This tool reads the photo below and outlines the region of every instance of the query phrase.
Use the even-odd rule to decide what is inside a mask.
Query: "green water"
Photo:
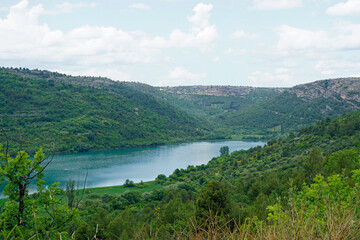
[[[80,185],[86,174],[86,169],[88,169],[87,187],[94,187],[122,185],[127,178],[136,182],[154,180],[158,174],[164,174],[168,176],[177,168],[185,168],[189,165],[198,165],[205,164],[214,157],[219,156],[219,149],[223,146],[229,146],[230,151],[245,149],[259,145],[263,145],[263,142],[222,141],[214,142],[199,142],[168,145],[153,147],[125,149],[71,154],[56,155],[53,161],[48,167],[45,172],[45,177],[46,183],[59,182],[61,187],[64,187],[66,182],[71,178],[75,180],[80,179]]]

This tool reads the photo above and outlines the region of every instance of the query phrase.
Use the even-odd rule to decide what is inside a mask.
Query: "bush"
[[[135,187],[135,185],[133,181],[128,179],[126,179],[125,183],[122,185],[125,187]]]

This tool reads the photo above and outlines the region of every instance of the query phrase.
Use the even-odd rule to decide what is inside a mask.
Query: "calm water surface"
[[[185,168],[189,165],[198,165],[205,164],[214,157],[219,156],[219,149],[223,146],[228,146],[231,151],[246,149],[265,144],[261,142],[224,141],[218,141],[214,142],[198,142],[168,145],[154,147],[138,148],[104,151],[70,154],[55,155],[53,161],[48,167],[45,172],[45,183],[60,182],[60,187],[64,187],[69,178],[83,180],[88,169],[87,187],[94,187],[122,185],[127,178],[136,182],[154,180],[160,174],[170,175],[177,168]]]

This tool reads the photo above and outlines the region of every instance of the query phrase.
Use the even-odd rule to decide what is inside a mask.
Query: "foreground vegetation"
[[[287,138],[272,140],[265,146],[236,152],[229,155],[224,150],[221,157],[212,159],[209,164],[196,167],[190,166],[186,169],[176,170],[168,178],[160,174],[156,180],[165,187],[161,189],[142,194],[136,190],[113,196],[105,196],[89,201],[85,201],[81,211],[83,222],[80,227],[88,234],[83,238],[90,237],[96,223],[104,230],[96,234],[102,238],[143,239],[147,238],[168,239],[172,238],[197,239],[208,238],[219,239],[258,238],[267,239],[312,238],[331,239],[357,239],[359,235],[359,190],[359,175],[360,161],[359,157],[360,135],[360,112],[336,120],[325,119],[313,127],[305,128],[298,135],[290,134]],[[101,213],[106,215],[107,222],[99,222],[97,215]],[[101,208],[100,212],[87,213],[88,209],[94,209],[94,205]],[[136,223],[129,226],[126,222]]]
[[[107,194],[100,189],[93,191],[91,188],[82,201],[74,205],[74,195],[70,187],[64,194],[53,188],[60,202],[44,201],[41,192],[37,195],[30,195],[25,197],[42,203],[45,207],[30,208],[21,224],[9,214],[19,207],[19,199],[15,197],[2,208],[1,222],[4,239],[19,238],[20,233],[25,236],[41,238],[49,237],[66,239],[142,239],[360,239],[360,225],[360,111],[337,119],[324,119],[314,126],[302,129],[298,134],[291,133],[287,138],[269,140],[266,146],[228,153],[227,147],[221,148],[221,156],[213,159],[206,165],[177,169],[169,176],[159,175],[153,183],[142,183],[134,184],[129,180],[124,187],[109,189]],[[60,221],[56,228],[39,226],[46,226],[48,213],[46,203],[57,213],[64,213],[61,218],[54,218],[54,222]],[[44,191],[44,195],[50,196],[48,190]]]

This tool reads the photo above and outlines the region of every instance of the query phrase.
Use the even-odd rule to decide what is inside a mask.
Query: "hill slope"
[[[2,69],[0,73],[0,106],[2,125],[6,132],[15,142],[19,142],[19,134],[25,135],[21,138],[27,141],[22,145],[31,152],[42,146],[49,148],[53,143],[57,152],[73,152],[104,149],[111,149],[127,147],[142,146],[214,137],[199,120],[150,95],[135,90],[120,83],[100,78],[73,77],[44,71],[43,75],[48,75],[44,81],[41,77],[27,78],[11,73],[14,69]],[[23,73],[28,70],[16,70]],[[33,76],[28,73],[27,77]]]
[[[212,229],[211,236],[218,233],[219,239],[248,239],[267,239],[271,236],[275,239],[310,238],[336,232],[334,227],[330,228],[324,223],[339,227],[339,233],[343,232],[346,224],[358,236],[360,177],[360,171],[352,172],[356,169],[360,169],[360,111],[335,119],[326,119],[313,126],[302,129],[297,135],[291,134],[285,138],[270,140],[267,145],[223,155],[212,159],[208,164],[195,167],[190,165],[185,169],[177,169],[169,176],[159,175],[155,182],[164,186],[162,188],[143,194],[138,190],[144,187],[140,184],[133,186],[134,190],[120,194],[109,191],[113,196],[105,194],[102,196],[93,194],[80,210],[83,215],[80,229],[85,228],[87,234],[97,224],[104,229],[104,239],[111,239],[113,235],[141,239],[149,238],[170,239],[175,238],[186,239],[195,235],[192,239],[209,239],[207,230]],[[278,238],[275,229],[293,233]],[[272,235],[266,235],[263,231],[273,229]],[[341,239],[357,239],[358,237],[337,237]],[[249,227],[244,235],[240,234],[244,227]],[[278,221],[284,224],[290,219],[289,225],[277,225]],[[99,216],[107,216],[101,217],[109,222],[99,221]],[[286,215],[277,216],[284,210]],[[131,220],[131,225],[123,225]],[[248,234],[255,234],[250,238]],[[91,211],[97,208],[97,212]]]
[[[360,78],[351,78],[324,80],[288,88],[265,88],[226,86],[200,86],[166,87],[156,88],[145,84],[133,82],[117,82],[106,78],[96,77],[76,77],[47,71],[11,68],[2,68],[3,73],[15,76],[20,79],[27,79],[57,86],[62,86],[60,91],[55,92],[52,87],[34,86],[48,94],[69,94],[63,97],[65,106],[50,105],[43,108],[50,110],[46,114],[48,120],[39,121],[53,124],[64,118],[70,118],[75,122],[83,124],[90,119],[96,118],[99,123],[87,128],[81,125],[75,124],[75,128],[82,129],[77,137],[78,132],[64,130],[65,138],[57,134],[50,133],[49,126],[42,132],[49,137],[39,137],[33,134],[28,135],[41,139],[42,144],[47,143],[50,135],[61,141],[58,149],[62,152],[101,149],[111,149],[121,147],[140,146],[195,139],[216,139],[230,137],[237,139],[267,139],[286,134],[290,131],[298,131],[301,127],[311,124],[326,117],[335,117],[360,109]],[[15,91],[5,96],[13,101],[9,106],[4,105],[3,116],[13,116],[13,130],[17,129],[21,131],[34,131],[27,127],[29,123],[38,124],[39,119],[28,120],[44,110],[35,106],[24,97],[24,107],[20,104],[13,109],[8,108],[18,102],[21,97],[15,97],[21,93]],[[53,109],[65,109],[70,115],[60,115]],[[66,127],[68,123],[58,123],[54,129],[58,130]],[[78,91],[85,91],[85,100],[80,98]],[[76,121],[74,113],[79,114],[83,110],[82,117]],[[27,121],[23,125],[19,124],[20,115],[25,117],[20,121]],[[35,88],[30,84],[25,84],[22,88]],[[49,96],[40,100],[41,103],[53,97]],[[105,125],[108,120],[117,124]],[[98,105],[96,97],[101,99]],[[107,129],[102,132],[95,129]],[[14,88],[8,84],[7,89]],[[117,108],[110,107],[116,103]],[[80,107],[81,111],[73,110]],[[65,85],[70,87],[65,91]],[[81,109],[82,102],[86,104]],[[90,109],[96,112],[90,114]],[[112,98],[117,99],[114,103]],[[27,111],[23,109],[26,105]],[[111,137],[107,136],[110,132]],[[73,140],[64,140],[69,138]]]
[[[360,78],[345,78],[317,81],[312,83],[300,85],[288,89],[282,88],[263,88],[220,86],[207,86],[173,87],[161,88],[161,90],[171,94],[176,97],[189,101],[196,105],[209,115],[210,120],[220,123],[226,128],[232,129],[232,133],[236,135],[248,136],[253,136],[257,134],[267,137],[272,137],[284,134],[290,131],[294,131],[298,130],[302,127],[313,123],[325,117],[337,117],[343,114],[355,111],[360,109]]]

